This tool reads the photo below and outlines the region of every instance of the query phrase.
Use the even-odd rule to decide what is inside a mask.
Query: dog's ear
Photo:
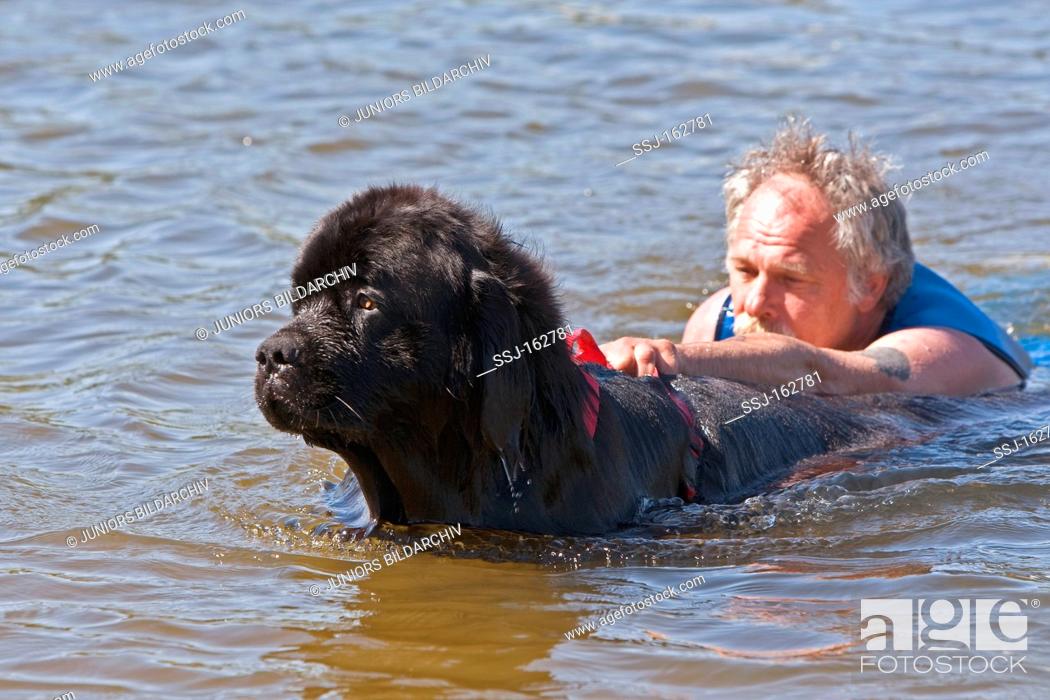
[[[534,395],[534,377],[528,361],[524,356],[508,363],[492,369],[497,364],[493,356],[507,351],[516,356],[518,347],[529,340],[526,329],[505,285],[495,277],[487,273],[474,270],[471,276],[471,289],[477,312],[473,335],[477,374],[491,370],[479,378],[482,389],[480,424],[483,440],[491,447],[505,454],[511,466],[519,462],[522,433]]]

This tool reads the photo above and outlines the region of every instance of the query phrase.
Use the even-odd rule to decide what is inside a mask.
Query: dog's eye
[[[362,293],[358,293],[356,300],[356,305],[360,308],[367,310],[371,310],[376,308],[376,305],[373,299]]]

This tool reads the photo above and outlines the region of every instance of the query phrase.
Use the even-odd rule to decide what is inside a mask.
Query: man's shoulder
[[[876,368],[890,376],[905,381],[910,379],[908,390],[913,393],[963,395],[1014,386],[1026,376],[1018,372],[1004,356],[974,336],[949,327],[915,327],[895,331],[880,337],[859,353],[876,361]]]
[[[888,317],[884,328],[885,332],[925,326],[940,326],[954,328],[973,334],[976,329],[988,331],[996,325],[969,297],[946,279],[928,267],[915,262],[911,283]]]
[[[949,329],[973,337],[1010,366],[1024,379],[1031,371],[1031,361],[1024,349],[961,291],[940,275],[923,265],[916,263],[911,284],[903,297],[886,318],[881,333],[883,337],[904,331],[920,331],[919,335],[911,334],[905,337],[923,338],[921,331],[932,329]]]
[[[715,340],[715,332],[719,322],[722,307],[730,292],[729,287],[725,287],[713,293],[694,311],[686,325],[682,339],[682,343],[690,343],[710,341]]]

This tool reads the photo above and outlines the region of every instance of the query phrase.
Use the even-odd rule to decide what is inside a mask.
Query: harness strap
[[[582,365],[589,363],[594,363],[612,369],[592,335],[585,329],[580,328],[570,333],[566,340],[572,358],[587,383],[589,389],[584,400],[583,415],[588,434],[593,440],[596,433],[600,400],[600,385],[596,378],[586,371]],[[696,429],[691,411],[687,403],[665,378],[660,376],[661,384],[678,411],[689,432],[690,451],[694,459],[699,459],[704,445],[702,437]],[[694,485],[686,481],[683,488],[683,499],[692,503],[696,498],[697,493]]]

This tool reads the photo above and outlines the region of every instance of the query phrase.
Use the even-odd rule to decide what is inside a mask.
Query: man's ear
[[[527,357],[520,357],[508,363],[503,359],[501,366],[495,367],[493,356],[509,350],[512,356],[519,354],[517,348],[528,340],[520,316],[505,285],[495,277],[485,272],[473,271],[471,277],[471,290],[475,309],[473,335],[476,360],[472,371],[475,376],[487,372],[478,378],[482,391],[480,423],[483,440],[492,448],[505,453],[509,464],[516,465],[519,461],[522,435],[534,394],[534,376]]]
[[[884,273],[870,273],[863,277],[863,284],[860,290],[861,296],[857,304],[858,310],[862,313],[867,313],[876,307],[880,302],[886,289],[888,282],[888,274]]]

